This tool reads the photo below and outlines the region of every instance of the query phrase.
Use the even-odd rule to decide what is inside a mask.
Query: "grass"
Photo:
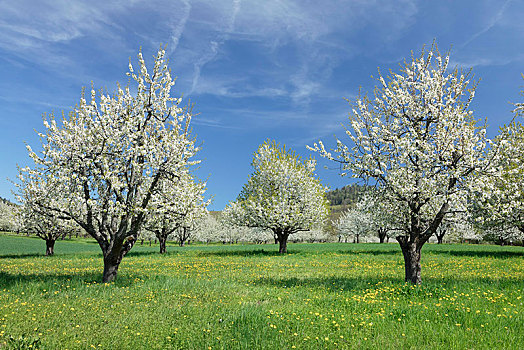
[[[156,252],[159,247],[137,246],[121,265],[117,282],[107,285],[100,283],[102,263],[97,245],[84,240],[57,242],[55,257],[43,257],[44,241],[29,238],[0,235],[0,342],[12,346],[32,344],[44,349],[291,349],[409,349],[432,348],[474,349],[524,349],[523,291],[524,287],[524,248],[469,245],[426,245],[423,250],[423,286],[413,286],[403,283],[403,260],[397,244],[289,244],[289,255],[279,256],[274,245],[253,245],[168,247],[168,254],[161,256]]]

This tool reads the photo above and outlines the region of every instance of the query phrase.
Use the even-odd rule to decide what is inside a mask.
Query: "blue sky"
[[[305,146],[321,139],[328,145],[333,145],[334,135],[344,136],[341,124],[346,121],[349,108],[344,98],[354,99],[360,89],[371,92],[377,71],[397,70],[401,60],[436,40],[442,52],[451,48],[451,64],[473,69],[476,77],[481,79],[472,108],[478,118],[488,118],[488,134],[494,137],[499,126],[512,118],[510,102],[521,101],[524,66],[524,1],[451,1],[382,0],[332,1],[241,0],[175,1],[140,1],[0,0],[0,196],[12,199],[12,184],[6,179],[16,177],[16,165],[30,164],[24,142],[36,147],[39,142],[34,130],[43,130],[41,115],[45,113],[67,111],[78,102],[83,85],[114,90],[117,81],[126,84],[125,74],[130,56],[133,61],[140,46],[148,62],[162,43],[166,44],[172,71],[178,78],[173,94],[195,103],[194,111],[200,114],[193,119],[193,130],[204,148],[199,155],[203,161],[197,173],[200,178],[208,178],[208,191],[215,199],[210,209],[221,210],[228,201],[235,199],[251,171],[252,154],[265,139],[270,138],[287,145],[305,157],[311,155]],[[325,184],[335,189],[353,181],[348,178],[341,178],[336,165],[319,159],[318,173]]]

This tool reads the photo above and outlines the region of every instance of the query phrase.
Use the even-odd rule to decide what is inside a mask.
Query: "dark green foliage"
[[[1,203],[12,206],[16,206],[16,204],[12,203],[10,200],[0,197],[0,203]]]
[[[336,206],[340,205],[345,206],[351,206],[359,200],[363,194],[369,187],[364,185],[354,184],[350,184],[338,189],[333,190],[326,193],[326,197],[330,203],[331,206]]]

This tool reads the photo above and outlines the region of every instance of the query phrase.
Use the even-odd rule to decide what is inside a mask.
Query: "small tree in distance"
[[[524,237],[524,126],[520,120],[524,113],[524,102],[514,104],[515,119],[510,123],[501,127],[499,134],[495,137],[489,152],[494,160],[495,166],[491,171],[484,174],[481,180],[471,185],[474,195],[472,202],[472,211],[476,221],[494,232],[501,232],[500,238],[505,236],[502,232],[507,232],[510,226],[518,229]],[[521,95],[524,100],[524,91],[521,91]],[[500,226],[499,230],[493,226]]]
[[[54,248],[56,240],[61,237],[72,231],[72,225],[68,219],[55,210],[47,209],[51,207],[63,208],[62,198],[53,187],[50,187],[46,177],[42,176],[38,182],[34,181],[31,183],[24,182],[24,178],[20,175],[19,179],[21,180],[17,198],[22,205],[17,212],[18,219],[23,225],[23,229],[29,234],[33,234],[40,238],[46,242],[46,256],[54,255]],[[38,205],[36,201],[39,203],[45,203],[45,205]]]
[[[20,216],[19,215],[19,208],[14,204],[7,200],[0,197],[0,231],[13,232],[18,232],[21,227],[19,220]]]
[[[166,253],[166,242],[169,236],[175,236],[182,247],[187,240],[196,221],[207,214],[207,207],[211,201],[204,201],[204,193],[206,189],[206,184],[202,182],[196,182],[192,175],[188,172],[181,172],[177,183],[173,183],[169,181],[162,181],[159,187],[158,195],[153,198],[152,203],[152,210],[144,225],[145,229],[153,233],[158,240],[161,254]]]
[[[314,145],[313,149],[324,157],[341,163],[344,170],[343,176],[350,172],[356,177],[375,182],[387,200],[395,204],[404,220],[396,237],[402,250],[405,264],[405,280],[416,284],[421,283],[421,249],[437,229],[446,215],[454,211],[451,205],[459,197],[464,195],[467,182],[472,179],[476,171],[486,166],[484,151],[486,143],[485,126],[477,126],[477,121],[468,109],[474,95],[476,84],[472,84],[470,71],[465,73],[457,69],[448,72],[449,54],[441,55],[435,45],[428,51],[423,49],[419,57],[412,56],[411,61],[402,63],[400,73],[391,72],[386,81],[379,72],[379,86],[375,88],[374,97],[360,96],[354,105],[349,127],[346,132],[353,144],[349,146],[337,138],[336,156],[326,150],[322,142]]]
[[[371,225],[371,219],[369,214],[362,207],[362,202],[358,202],[356,206],[342,213],[342,214],[337,221],[333,223],[336,229],[341,236],[344,237],[346,242],[349,237],[353,237],[353,243],[360,243],[360,238],[370,235]]]
[[[288,237],[292,234],[301,231],[307,231],[323,225],[328,216],[328,203],[325,197],[325,189],[314,174],[316,162],[311,158],[304,161],[297,155],[276,143],[268,140],[260,146],[254,156],[252,164],[254,170],[236,201],[229,204],[224,211],[224,217],[231,223],[242,226],[263,228],[271,230],[279,244],[279,253],[286,253]]]
[[[370,188],[365,194],[361,200],[361,208],[367,213],[371,230],[375,232],[378,238],[380,243],[384,243],[399,230],[402,221],[401,217],[403,213],[395,207],[395,202],[388,201],[386,197],[379,191]]]

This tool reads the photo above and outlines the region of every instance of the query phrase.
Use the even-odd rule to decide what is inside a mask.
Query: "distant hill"
[[[330,204],[330,216],[327,225],[327,230],[333,234],[335,234],[335,230],[331,223],[338,219],[342,213],[352,207],[357,203],[364,193],[369,187],[364,185],[355,184],[351,184],[331,191],[326,192],[326,197]]]
[[[353,206],[360,199],[363,194],[370,186],[356,184],[352,184],[330,191],[326,192],[326,198],[328,199],[330,207],[330,217],[328,221],[328,225],[327,229],[331,231],[335,230],[331,226],[331,222],[337,220],[342,213]],[[218,218],[222,211],[210,211],[210,213],[214,218]]]
[[[0,197],[0,203],[11,206],[16,206],[16,204],[12,202],[7,199]]]
[[[331,207],[340,206],[347,207],[357,202],[365,191],[367,190],[368,186],[356,184],[351,184],[338,189],[333,190],[326,193],[326,197],[330,203]]]

